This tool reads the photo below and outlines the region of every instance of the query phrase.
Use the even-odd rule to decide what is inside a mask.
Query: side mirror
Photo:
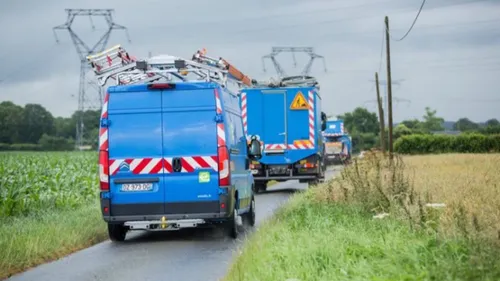
[[[258,160],[259,159],[262,157],[261,144],[255,137],[252,137],[249,147],[249,154],[250,158]]]
[[[321,112],[321,131],[322,131],[326,130],[327,124],[326,125],[327,119],[327,115],[323,112]]]

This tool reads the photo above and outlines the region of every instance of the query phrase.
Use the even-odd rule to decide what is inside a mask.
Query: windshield
[[[337,136],[333,137],[325,137],[325,142],[339,142],[341,137],[342,136]]]

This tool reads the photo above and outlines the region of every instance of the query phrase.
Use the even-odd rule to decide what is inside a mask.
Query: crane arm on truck
[[[193,55],[192,60],[201,63],[220,68],[227,71],[233,78],[239,81],[243,84],[247,86],[251,86],[256,84],[257,82],[248,76],[244,74],[233,65],[226,60],[221,57],[218,59],[213,58],[206,55],[206,49],[201,49],[203,50],[199,50]]]

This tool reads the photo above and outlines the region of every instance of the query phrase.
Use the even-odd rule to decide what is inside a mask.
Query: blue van
[[[253,227],[255,223],[255,200],[253,192],[254,179],[249,168],[250,161],[261,158],[261,145],[254,136],[248,145],[243,129],[242,117],[237,94],[217,82],[207,81],[183,81],[174,83],[151,83],[110,86],[107,90],[100,120],[99,161],[100,189],[100,200],[102,215],[108,226],[109,238],[114,241],[124,241],[128,230],[174,230],[205,225],[218,225],[223,227],[231,237],[237,238],[243,220]]]

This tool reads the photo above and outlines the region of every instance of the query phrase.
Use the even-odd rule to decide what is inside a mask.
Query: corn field
[[[25,215],[52,209],[60,209],[76,207],[96,199],[98,194],[98,179],[97,156],[95,152],[52,152],[48,153],[34,152],[0,153],[0,218]]]

